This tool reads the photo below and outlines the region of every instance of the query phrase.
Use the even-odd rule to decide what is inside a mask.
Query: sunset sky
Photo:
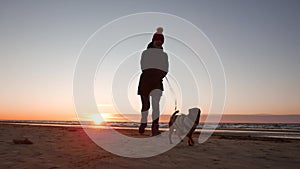
[[[227,91],[224,114],[241,114],[300,115],[300,24],[300,0],[276,0],[246,1],[240,0],[208,1],[176,1],[172,0],[158,1],[131,1],[127,0],[95,1],[36,1],[28,0],[24,1],[2,0],[0,4],[0,72],[1,81],[0,86],[0,120],[14,119],[65,120],[76,120],[76,112],[73,101],[73,76],[79,51],[90,36],[102,26],[120,17],[131,14],[146,12],[160,12],[175,15],[188,20],[204,32],[218,52],[226,73]],[[138,79],[134,77],[131,84],[126,84],[133,92],[127,96],[139,111],[139,100],[134,89]],[[95,84],[95,97],[101,97],[101,84],[104,83],[99,76]],[[177,47],[170,39],[166,38],[165,51],[171,51]],[[109,101],[98,105],[110,112],[113,108]],[[165,29],[164,33],[173,32],[184,33],[180,27],[174,27],[172,31]],[[139,43],[146,46],[153,36],[150,34],[148,39],[140,39]],[[209,100],[203,99],[203,110],[207,112]],[[199,94],[204,98],[209,98],[209,90]],[[128,24],[128,27],[119,29],[130,29],[139,25]],[[149,28],[145,31],[155,32],[155,28]],[[107,39],[114,36],[113,32],[107,35]],[[178,70],[174,60],[173,71]],[[132,61],[136,66],[140,60]],[[170,101],[174,98],[165,98],[165,101]],[[207,83],[204,76],[203,84]],[[187,30],[186,35],[191,36]],[[138,59],[140,53],[136,53]],[[110,77],[114,74],[106,74]]]

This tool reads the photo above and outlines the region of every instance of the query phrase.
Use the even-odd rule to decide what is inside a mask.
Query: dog
[[[176,114],[180,112],[178,110],[174,112],[172,116],[170,117],[169,126],[169,138],[170,144],[172,144],[172,140],[171,137],[174,131],[174,129],[176,133],[180,140],[181,140],[181,136],[186,134],[187,133],[188,140],[188,144],[189,146],[193,146],[194,144],[194,140],[193,142],[192,136],[199,122],[201,111],[199,108],[191,108],[190,110],[189,108],[189,113],[188,115],[180,114],[182,115],[178,115]]]

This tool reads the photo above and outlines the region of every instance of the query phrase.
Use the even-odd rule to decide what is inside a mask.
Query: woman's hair
[[[153,44],[153,42],[150,42],[147,47],[147,49],[151,48],[155,48]],[[163,49],[163,47],[160,48]]]

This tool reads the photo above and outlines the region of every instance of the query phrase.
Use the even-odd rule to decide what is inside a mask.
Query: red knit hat
[[[164,35],[162,34],[163,30],[163,28],[162,27],[158,27],[156,30],[156,33],[153,35],[152,42],[156,41],[154,40],[158,40],[162,41],[163,44],[164,42]]]

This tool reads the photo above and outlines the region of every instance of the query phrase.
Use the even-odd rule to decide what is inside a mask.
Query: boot
[[[155,120],[152,122],[151,130],[152,128],[152,136],[155,136],[161,134],[161,132],[159,130],[159,118]]]
[[[147,123],[141,123],[139,127],[139,133],[142,134],[145,132],[145,128],[147,127]]]

